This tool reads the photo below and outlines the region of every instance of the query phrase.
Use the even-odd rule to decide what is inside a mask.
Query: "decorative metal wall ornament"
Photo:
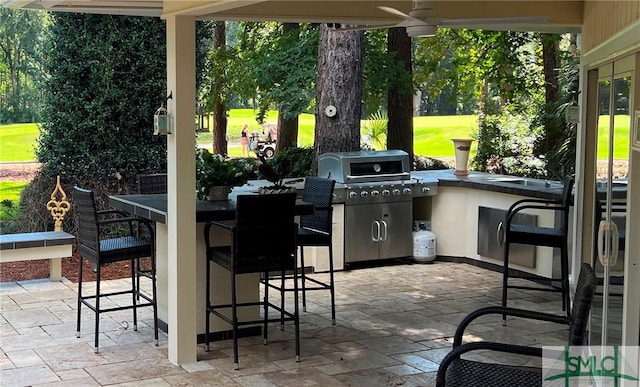
[[[60,177],[58,174],[57,179],[56,186],[50,197],[50,201],[47,202],[46,208],[50,211],[51,215],[54,220],[54,231],[63,231],[62,227],[62,223],[64,219],[67,212],[70,211],[71,207],[70,203],[66,200],[67,198],[66,194],[63,190],[60,183]]]

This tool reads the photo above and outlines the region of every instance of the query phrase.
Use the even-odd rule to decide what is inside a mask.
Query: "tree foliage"
[[[489,31],[483,30],[457,30],[440,28],[435,37],[418,39],[414,54],[416,66],[414,70],[414,79],[430,97],[434,98],[448,85],[453,85],[454,89],[455,103],[462,103],[468,99],[479,100],[487,83],[490,87],[490,97],[495,97],[487,108],[498,107],[504,103],[511,102],[516,106],[520,105],[527,106],[530,97],[536,93],[542,82],[536,56],[526,55],[536,48],[533,34],[521,32]]]
[[[49,23],[49,15],[45,12],[18,10],[0,7],[0,123],[25,122],[33,122],[39,119],[41,104],[40,84],[45,77],[41,64],[44,45],[47,38],[47,27]]]
[[[297,28],[284,31],[282,23],[269,22],[265,23],[246,23],[242,31],[240,51],[247,75],[255,82],[254,87],[245,84],[244,92],[246,97],[255,97],[258,102],[260,111],[258,118],[259,123],[264,122],[264,114],[271,106],[275,106],[283,117],[289,119],[298,117],[301,113],[310,112],[312,102],[315,96],[315,83],[317,63],[317,53],[318,31],[317,26],[306,24],[302,24]]]
[[[112,192],[120,190],[127,182],[132,183],[137,173],[166,170],[166,139],[152,134],[153,114],[166,97],[165,22],[154,18],[59,13],[53,16],[52,37],[46,69],[50,77],[45,87],[46,108],[37,153],[38,160],[44,164],[45,171],[52,176],[61,175],[64,180],[81,184],[102,184]]]

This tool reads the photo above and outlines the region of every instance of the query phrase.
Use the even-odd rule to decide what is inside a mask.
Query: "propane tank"
[[[432,232],[427,230],[425,224],[420,224],[420,229],[413,232],[413,260],[419,263],[424,263],[433,261],[436,257],[436,246],[437,242],[436,235]]]

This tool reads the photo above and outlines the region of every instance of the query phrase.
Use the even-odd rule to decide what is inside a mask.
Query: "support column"
[[[168,135],[168,199],[167,218],[168,244],[168,328],[169,332],[168,353],[169,360],[178,365],[195,362],[197,358],[196,313],[196,241],[195,202],[195,128],[194,124],[196,95],[195,86],[195,17],[168,15],[166,19],[167,27],[167,96],[170,92],[174,98],[168,100],[168,111],[174,118],[173,134]]]

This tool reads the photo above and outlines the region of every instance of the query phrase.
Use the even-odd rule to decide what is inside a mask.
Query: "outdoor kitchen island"
[[[497,241],[497,226],[504,218],[504,212],[515,201],[525,198],[555,199],[560,197],[563,185],[558,182],[479,172],[472,172],[466,176],[455,176],[453,169],[426,171],[411,171],[407,179],[388,182],[372,182],[353,184],[337,182],[333,202],[334,212],[333,245],[335,270],[357,268],[349,262],[347,241],[355,239],[348,235],[355,222],[349,222],[346,215],[350,202],[367,200],[367,207],[371,201],[372,191],[379,191],[378,198],[382,199],[382,192],[386,185],[393,185],[410,202],[411,216],[407,223],[405,232],[409,238],[413,221],[429,221],[437,239],[437,255],[441,258],[479,261],[489,268],[497,270],[502,267],[502,248]],[[513,245],[511,267],[529,273],[545,278],[556,276],[559,269],[559,254],[551,248]],[[305,262],[319,272],[328,270],[327,248],[308,248],[304,257],[311,257]],[[543,226],[553,226],[557,220],[550,211],[534,212],[527,216],[527,221]],[[404,251],[410,251],[404,256],[411,257],[411,242],[405,239],[401,242],[407,244]],[[377,256],[372,255],[369,264],[382,260]],[[367,231],[371,221],[365,218]]]
[[[420,207],[414,202],[414,216],[422,216],[431,221],[432,231],[437,235],[437,256],[470,259],[484,263],[491,268],[497,269],[503,267],[502,248],[498,241],[498,226],[503,221],[505,212],[515,201],[526,198],[557,199],[561,196],[563,186],[560,182],[478,172],[471,172],[466,176],[455,176],[452,170],[411,172],[413,178],[437,179],[438,183],[438,194],[430,198],[430,206],[423,206],[422,212],[416,212]],[[557,277],[560,269],[559,254],[551,248],[519,245],[513,245],[511,251],[510,267],[545,278]],[[525,222],[553,228],[559,220],[551,211],[534,211],[527,211]],[[571,240],[569,248],[571,256]]]
[[[168,200],[166,194],[142,194],[138,195],[110,195],[109,202],[112,207],[155,222],[156,238],[156,251],[158,298],[157,302],[158,308],[159,327],[166,332],[170,329],[168,307],[168,289],[169,271],[167,253],[167,214]],[[249,186],[235,188],[227,201],[196,201],[196,234],[197,272],[194,285],[197,295],[196,315],[184,317],[195,320],[199,342],[203,342],[205,327],[205,302],[207,289],[203,286],[205,282],[206,255],[204,239],[204,224],[210,220],[234,222],[237,196],[243,194],[257,194],[257,190]],[[256,273],[241,274],[238,280],[238,298],[241,302],[259,300],[260,275]],[[229,273],[213,264],[212,274],[214,286],[212,291],[216,298],[230,300],[231,294]],[[211,319],[212,338],[218,340],[226,337],[231,333],[227,323],[216,317]],[[212,229],[216,236],[214,240],[216,245],[225,245],[230,243],[229,234],[221,229]],[[296,214],[301,215],[313,213],[313,205],[298,199],[296,203]],[[259,308],[243,308],[239,313],[240,318],[255,319],[259,314]],[[249,327],[240,330],[255,335],[260,334],[260,328]]]

